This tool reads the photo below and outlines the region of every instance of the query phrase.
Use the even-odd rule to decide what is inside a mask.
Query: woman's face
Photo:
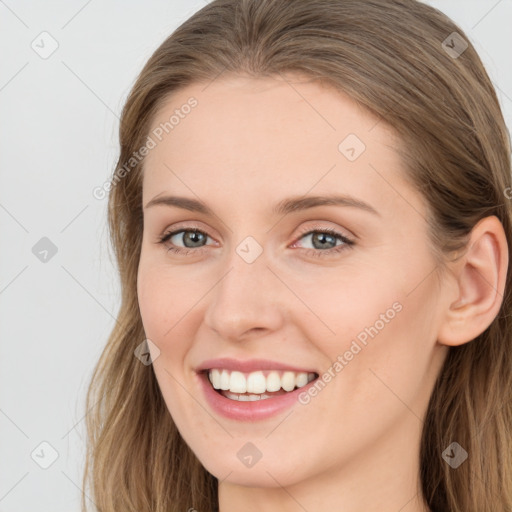
[[[436,265],[428,245],[425,206],[420,196],[403,180],[404,168],[396,152],[397,142],[391,130],[344,95],[315,83],[234,76],[184,88],[167,101],[153,122],[143,181],[144,231],[138,277],[138,295],[143,324],[154,360],[154,369],[163,397],[180,433],[208,471],[227,482],[256,486],[286,486],[336,471],[348,473],[363,461],[382,460],[414,469],[423,417],[435,379],[448,349],[435,342],[446,302],[435,272]],[[204,369],[220,370],[211,374],[216,387],[231,388],[222,394],[214,390]],[[252,397],[237,394],[248,387]],[[304,386],[313,373],[318,378]]]

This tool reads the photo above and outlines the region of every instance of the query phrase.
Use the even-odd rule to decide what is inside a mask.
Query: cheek
[[[395,279],[390,279],[389,270],[368,266],[364,269],[353,266],[327,273],[309,283],[294,287],[307,309],[299,304],[296,309],[296,319],[304,318],[302,322],[303,328],[313,342],[322,344],[323,352],[329,353],[331,360],[348,350],[353,340],[358,340],[362,345],[372,339],[376,332],[380,333],[388,330],[390,324],[398,322],[405,296],[402,284]]]
[[[157,279],[157,272],[147,268],[141,262],[138,273],[137,287],[139,308],[145,332],[148,338],[153,339],[161,339],[162,321],[166,316],[166,311],[168,308],[169,297],[166,297],[164,290],[166,289],[161,280]]]
[[[402,309],[393,320],[368,343],[367,356],[359,369],[359,375],[365,377],[359,381],[362,391],[359,402],[371,402],[374,409],[373,418],[389,425],[402,418],[417,426],[421,425],[433,387],[435,378],[440,368],[441,355],[435,348],[435,319],[432,318],[434,305],[430,306],[431,297],[427,293],[421,294],[407,296],[401,300]]]
[[[196,336],[196,332],[204,313],[200,299],[205,293],[204,286],[199,279],[191,279],[175,268],[141,258],[137,283],[139,307],[146,337],[150,339],[159,349],[158,357],[154,362],[154,370],[169,410],[178,415],[189,407],[189,395],[183,392],[182,386],[189,387],[189,365],[188,357]]]
[[[435,303],[436,288],[433,277],[426,277],[433,266],[426,252],[407,265],[400,265],[395,257],[378,265],[367,265],[341,273],[336,280],[317,281],[316,293],[308,292],[306,287],[301,290],[304,300],[314,312],[318,312],[322,322],[317,318],[311,324],[311,318],[303,321],[302,326],[307,335],[327,357],[328,362],[322,370],[335,376],[326,375],[326,379],[333,383],[332,389],[339,397],[351,397],[349,401],[353,406],[373,404],[385,404],[381,411],[393,410],[393,405],[403,406],[397,396],[406,403],[414,403],[423,389],[428,389],[436,337],[435,329],[438,322]]]
[[[154,371],[168,409],[177,425],[185,430],[183,426],[199,421],[197,417],[191,416],[190,397],[183,387],[187,388],[190,384],[184,372],[184,366],[193,335],[190,330],[191,322],[197,321],[196,312],[192,305],[197,302],[197,292],[194,294],[194,285],[187,287],[185,282],[180,284],[180,279],[176,272],[170,272],[170,269],[141,258],[141,262],[139,266],[137,284],[139,307],[146,336],[157,346],[160,352],[153,364]]]
[[[202,287],[197,280],[186,278],[183,273],[175,270],[171,272],[169,267],[161,264],[153,264],[149,261],[141,260],[138,272],[137,286],[139,306],[144,327],[147,337],[162,340],[173,336],[173,334],[187,318],[188,314],[193,312],[194,306],[202,295],[201,291]]]

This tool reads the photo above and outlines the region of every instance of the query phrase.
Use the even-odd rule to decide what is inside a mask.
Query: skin
[[[469,342],[491,323],[501,304],[508,257],[502,226],[494,216],[483,220],[474,228],[467,252],[442,275],[428,243],[425,200],[403,180],[405,170],[395,148],[399,142],[391,129],[339,92],[297,76],[258,79],[239,75],[221,77],[209,84],[192,84],[166,100],[153,122],[154,129],[193,95],[199,103],[146,157],[143,184],[143,204],[168,193],[201,200],[214,211],[214,216],[158,204],[144,209],[144,232],[138,278],[138,297],[146,335],[153,343],[154,370],[167,406],[181,434],[206,469],[219,479],[220,512],[264,511],[423,512],[429,510],[420,498],[418,453],[424,416],[433,385],[450,346]],[[371,326],[398,301],[402,308],[312,400],[263,421],[246,423],[224,418],[213,411],[205,400],[194,369],[204,360],[217,357],[264,358],[326,372],[365,328]],[[378,215],[354,207],[325,205],[283,215],[272,214],[271,206],[290,196],[327,195],[334,193],[351,195],[373,206]],[[355,242],[338,253],[314,255],[323,251],[308,231],[331,228]],[[200,250],[180,234],[163,244],[157,242],[165,233],[178,229],[200,229],[208,234]],[[352,163],[337,148],[347,134],[355,134],[367,147]],[[236,247],[249,235],[258,241],[264,252],[250,265],[237,254]],[[236,452],[250,441],[263,455],[250,469],[240,462]],[[168,252],[173,243],[184,251],[187,243],[189,254]],[[329,238],[327,249],[343,242]]]

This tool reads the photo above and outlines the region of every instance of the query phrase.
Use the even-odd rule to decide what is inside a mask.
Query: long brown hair
[[[123,109],[120,127],[120,154],[110,189],[108,217],[111,239],[120,274],[122,301],[115,326],[94,373],[87,397],[88,446],[84,475],[84,512],[90,498],[101,512],[173,512],[194,508],[202,512],[218,510],[217,479],[205,470],[179,434],[164,403],[151,365],[145,367],[134,355],[134,350],[145,338],[138,306],[136,283],[143,227],[141,174],[144,160],[130,160],[147,142],[152,119],[170,94],[195,82],[210,82],[223,73],[245,73],[259,77],[295,72],[330,85],[342,91],[394,128],[401,138],[408,180],[425,198],[429,211],[428,224],[432,250],[442,265],[453,252],[464,248],[470,231],[480,219],[493,214],[502,222],[509,245],[512,238],[512,208],[505,192],[511,188],[510,141],[496,93],[478,55],[465,33],[440,11],[414,0],[214,0],[181,25],[152,55],[135,82]],[[472,342],[450,349],[438,378],[426,413],[420,451],[422,491],[426,502],[434,512],[503,512],[512,510],[512,316],[510,259],[502,307],[491,325]],[[454,471],[442,458],[442,452],[455,440],[470,454],[468,460]]]

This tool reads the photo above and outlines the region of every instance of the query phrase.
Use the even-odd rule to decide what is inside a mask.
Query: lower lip
[[[270,398],[253,401],[240,401],[228,399],[216,391],[210,383],[207,373],[200,373],[198,376],[207,400],[212,409],[216,412],[227,418],[239,421],[253,421],[262,420],[273,416],[289,408],[298,401],[299,394],[305,391],[315,383],[316,379],[303,386],[285,394]]]

